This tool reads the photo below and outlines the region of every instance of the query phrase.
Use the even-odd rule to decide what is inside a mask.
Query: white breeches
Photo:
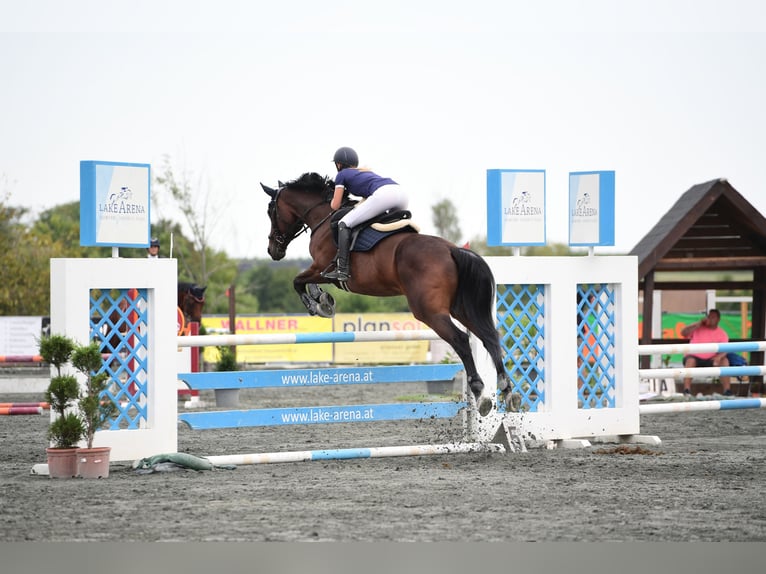
[[[340,221],[350,228],[366,221],[384,212],[389,209],[406,209],[408,205],[408,196],[399,185],[390,184],[380,187],[370,196],[344,216]]]

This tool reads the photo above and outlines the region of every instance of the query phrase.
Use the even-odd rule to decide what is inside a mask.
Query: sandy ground
[[[582,450],[532,450],[522,454],[472,454],[240,466],[234,470],[184,471],[139,475],[126,463],[112,463],[110,477],[102,480],[54,480],[29,474],[33,464],[44,462],[48,416],[0,416],[0,541],[671,541],[766,541],[766,506],[761,501],[766,485],[766,409],[643,416],[641,432],[658,435],[664,443],[638,452],[614,445],[596,445]],[[179,451],[202,456],[207,455],[445,442],[459,435],[454,422],[432,421],[201,431],[179,426]],[[359,385],[360,389],[310,389],[319,395],[302,397],[316,404],[375,402],[374,389]],[[244,405],[274,406],[280,397],[241,395]],[[425,392],[425,384],[385,386],[396,395]],[[38,394],[0,394],[0,402],[43,400]]]

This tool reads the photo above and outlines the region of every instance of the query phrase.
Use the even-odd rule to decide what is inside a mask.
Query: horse
[[[201,323],[202,312],[205,302],[205,294],[206,286],[199,286],[193,283],[185,282],[178,282],[178,307],[184,315],[187,326],[191,322]]]
[[[310,314],[331,317],[334,313],[334,299],[318,285],[329,283],[351,292],[375,297],[404,295],[415,318],[427,325],[454,349],[464,366],[469,386],[481,415],[486,416],[493,407],[492,400],[483,393],[485,386],[476,368],[469,344],[469,335],[454,324],[453,317],[478,338],[490,355],[497,374],[498,389],[503,393],[508,390],[510,382],[504,368],[504,357],[494,319],[495,280],[487,263],[477,254],[440,237],[413,232],[392,234],[385,237],[371,250],[362,252],[351,249],[351,277],[342,283],[324,278],[321,274],[333,261],[336,251],[330,222],[333,211],[330,204],[334,188],[334,181],[315,173],[305,173],[298,178],[273,189],[261,183],[263,189],[271,198],[268,209],[271,227],[268,239],[268,253],[274,261],[284,259],[289,243],[303,233],[310,231],[309,251],[313,260],[311,266],[293,278],[293,286]]]

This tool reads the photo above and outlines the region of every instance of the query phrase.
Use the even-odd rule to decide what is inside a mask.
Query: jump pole
[[[36,407],[26,406],[21,407],[0,407],[0,416],[15,415],[39,415],[43,414],[43,408],[38,406]]]
[[[715,353],[720,352],[754,352],[766,350],[766,341],[743,341],[741,342],[715,343],[697,343],[661,344],[639,345],[639,355],[679,354],[701,352]]]
[[[39,407],[43,409],[49,409],[49,403],[45,402],[24,402],[14,403],[4,402],[0,402],[0,408],[33,407]]]
[[[503,445],[495,443],[448,443],[439,445],[421,445],[336,449],[304,451],[209,456],[204,457],[215,465],[241,465],[283,463],[328,460],[338,460],[375,458],[474,453],[505,453],[507,449]]]
[[[736,399],[716,401],[699,401],[645,404],[639,405],[639,411],[641,415],[648,414],[658,414],[686,412],[750,409],[761,408],[766,408],[766,398],[750,398],[748,399]]]
[[[433,330],[411,330],[407,331],[370,331],[348,332],[305,333],[283,334],[261,334],[182,336],[177,337],[177,347],[226,346],[314,343],[365,342],[407,341],[412,340],[437,340],[441,338]]]
[[[0,355],[0,363],[42,363],[43,361],[41,355]]]

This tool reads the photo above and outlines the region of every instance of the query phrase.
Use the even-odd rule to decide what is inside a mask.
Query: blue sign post
[[[569,246],[613,246],[615,241],[615,171],[593,171],[591,172],[570,172],[569,177]]]
[[[545,245],[546,241],[546,187],[545,170],[529,170],[489,169],[487,175],[487,246],[516,246]]]
[[[150,164],[142,164],[96,161],[80,161],[80,242],[82,246],[148,247],[150,239]]]

